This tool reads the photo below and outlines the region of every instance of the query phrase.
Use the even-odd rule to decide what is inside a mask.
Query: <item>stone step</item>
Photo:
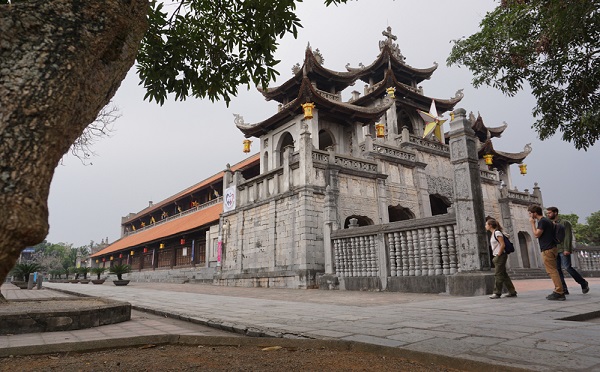
[[[517,268],[513,269],[507,269],[507,273],[512,280],[533,279],[544,279],[548,278],[548,276],[544,269],[536,268]]]

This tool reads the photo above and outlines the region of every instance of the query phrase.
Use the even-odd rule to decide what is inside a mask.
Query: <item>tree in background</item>
[[[475,87],[486,85],[494,87],[511,96],[522,90],[524,82],[528,82],[537,101],[533,113],[537,120],[533,125],[541,140],[547,139],[559,131],[564,141],[572,142],[576,148],[586,150],[600,138],[600,14],[597,0],[502,0],[499,6],[485,16],[480,25],[481,31],[469,37],[454,41],[454,45],[447,61],[448,65],[458,64],[467,66],[474,74],[473,83]]]
[[[268,1],[264,0],[237,1],[189,0],[173,1],[173,12],[163,11],[162,2],[143,0],[94,0],[75,2],[67,0],[26,0],[18,1],[0,0],[0,122],[0,216],[0,283],[4,280],[24,248],[40,243],[48,234],[48,212],[47,199],[54,170],[59,161],[113,96],[137,57],[139,62],[138,73],[147,92],[146,98],[163,103],[168,93],[174,93],[177,100],[189,97],[230,100],[241,84],[265,84],[276,75],[274,68],[278,62],[273,56],[279,39],[289,32],[295,35],[300,24],[295,12],[297,0]],[[324,0],[326,4],[344,3],[348,0]],[[0,302],[5,301],[0,293]]]
[[[584,225],[578,225],[578,229],[576,232],[576,238],[578,243],[583,245],[592,246],[600,246],[600,210],[591,214],[586,220],[587,223]]]

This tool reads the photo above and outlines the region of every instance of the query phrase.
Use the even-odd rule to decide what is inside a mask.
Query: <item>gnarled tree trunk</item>
[[[47,199],[54,170],[63,155],[113,96],[133,64],[142,37],[147,27],[148,0],[35,0],[0,6],[0,284],[4,281],[24,248],[41,242],[46,236],[49,228]]]

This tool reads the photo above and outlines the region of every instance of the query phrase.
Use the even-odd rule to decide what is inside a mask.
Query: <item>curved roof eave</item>
[[[486,154],[490,154],[494,155],[493,162],[502,161],[508,164],[516,164],[520,163],[531,153],[532,149],[530,144],[525,145],[524,150],[518,153],[511,153],[495,150],[492,142],[490,138],[481,145],[478,151],[479,158]]]
[[[386,44],[374,62],[367,66],[359,68],[352,68],[346,65],[346,68],[349,72],[353,72],[357,74],[358,79],[368,83],[367,77],[383,65],[388,63],[390,61],[393,69],[406,73],[410,76],[418,78],[416,83],[429,79],[438,67],[437,63],[431,67],[423,69],[415,68],[398,59],[391,50],[390,46]]]
[[[455,97],[448,99],[442,99],[429,97],[416,92],[402,83],[398,82],[393,73],[388,69],[385,74],[384,80],[376,84],[376,88],[368,94],[359,98],[352,102],[358,105],[366,105],[385,94],[386,94],[386,88],[392,86],[396,88],[396,101],[403,101],[399,97],[401,94],[410,97],[414,103],[406,103],[417,108],[428,111],[432,100],[436,101],[436,108],[442,112],[451,111],[457,103],[461,101],[464,96],[462,93],[462,89],[456,92]]]
[[[335,83],[337,89],[340,91],[352,85],[358,78],[358,72],[340,72],[328,69],[324,67],[317,60],[309,45],[306,49],[304,63],[292,77],[281,85],[276,87],[268,88],[265,90],[260,87],[257,88],[267,100],[275,100],[281,103],[284,101],[284,97],[287,97],[295,91],[301,86],[304,75],[315,75],[320,76],[322,80],[331,81]]]
[[[294,116],[302,113],[301,104],[307,102],[314,102],[317,108],[327,108],[331,111],[339,112],[350,115],[354,120],[367,123],[377,119],[391,106],[392,101],[382,105],[374,107],[364,107],[349,103],[331,100],[323,95],[311,84],[309,80],[305,77],[296,98],[285,106],[277,113],[265,121],[254,124],[236,124],[237,128],[244,133],[246,137],[253,136],[257,137],[267,133],[274,128],[286,122],[290,116]]]

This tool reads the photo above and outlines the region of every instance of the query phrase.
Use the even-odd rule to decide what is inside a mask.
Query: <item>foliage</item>
[[[52,279],[58,278],[59,280],[64,272],[64,270],[62,269],[53,269],[49,271],[49,275],[50,274]]]
[[[456,40],[447,61],[448,65],[459,64],[467,66],[474,74],[473,86],[489,85],[512,97],[522,89],[524,82],[528,82],[537,101],[533,113],[537,120],[533,125],[541,140],[547,139],[559,131],[565,141],[573,143],[576,148],[586,150],[600,138],[600,14],[597,1],[581,0],[562,1],[558,0],[503,0],[495,10],[487,14],[481,23],[479,32],[467,38]]]
[[[576,238],[579,244],[593,246],[600,246],[600,210],[591,214],[586,220],[587,223],[584,225],[579,225],[576,234]]]
[[[118,280],[122,280],[122,275],[131,272],[131,266],[126,264],[116,264],[111,267],[109,271],[112,274],[116,275]]]
[[[35,263],[18,263],[11,271],[13,275],[27,282],[31,273],[39,272],[43,269],[39,264]]]
[[[175,100],[184,100],[189,96],[213,100],[224,99],[227,104],[237,93],[238,86],[245,85],[249,88],[251,84],[265,86],[279,74],[274,68],[279,62],[274,56],[280,38],[290,32],[295,38],[301,23],[295,13],[297,0],[282,0],[278,1],[262,0],[237,1],[231,0],[180,0],[170,3],[176,8],[167,10],[164,2],[153,0],[149,14],[149,27],[143,39],[137,58],[137,72],[146,91],[145,97],[162,105],[168,93],[175,93]],[[348,0],[325,0],[325,5],[344,3]]]
[[[100,280],[100,276],[106,271],[106,268],[100,267],[93,267],[95,268],[91,268],[91,273],[97,275],[97,279]]]
[[[77,270],[78,274],[83,275],[83,278],[86,279],[87,279],[87,275],[90,271],[90,268],[89,268],[85,266],[80,266]]]

